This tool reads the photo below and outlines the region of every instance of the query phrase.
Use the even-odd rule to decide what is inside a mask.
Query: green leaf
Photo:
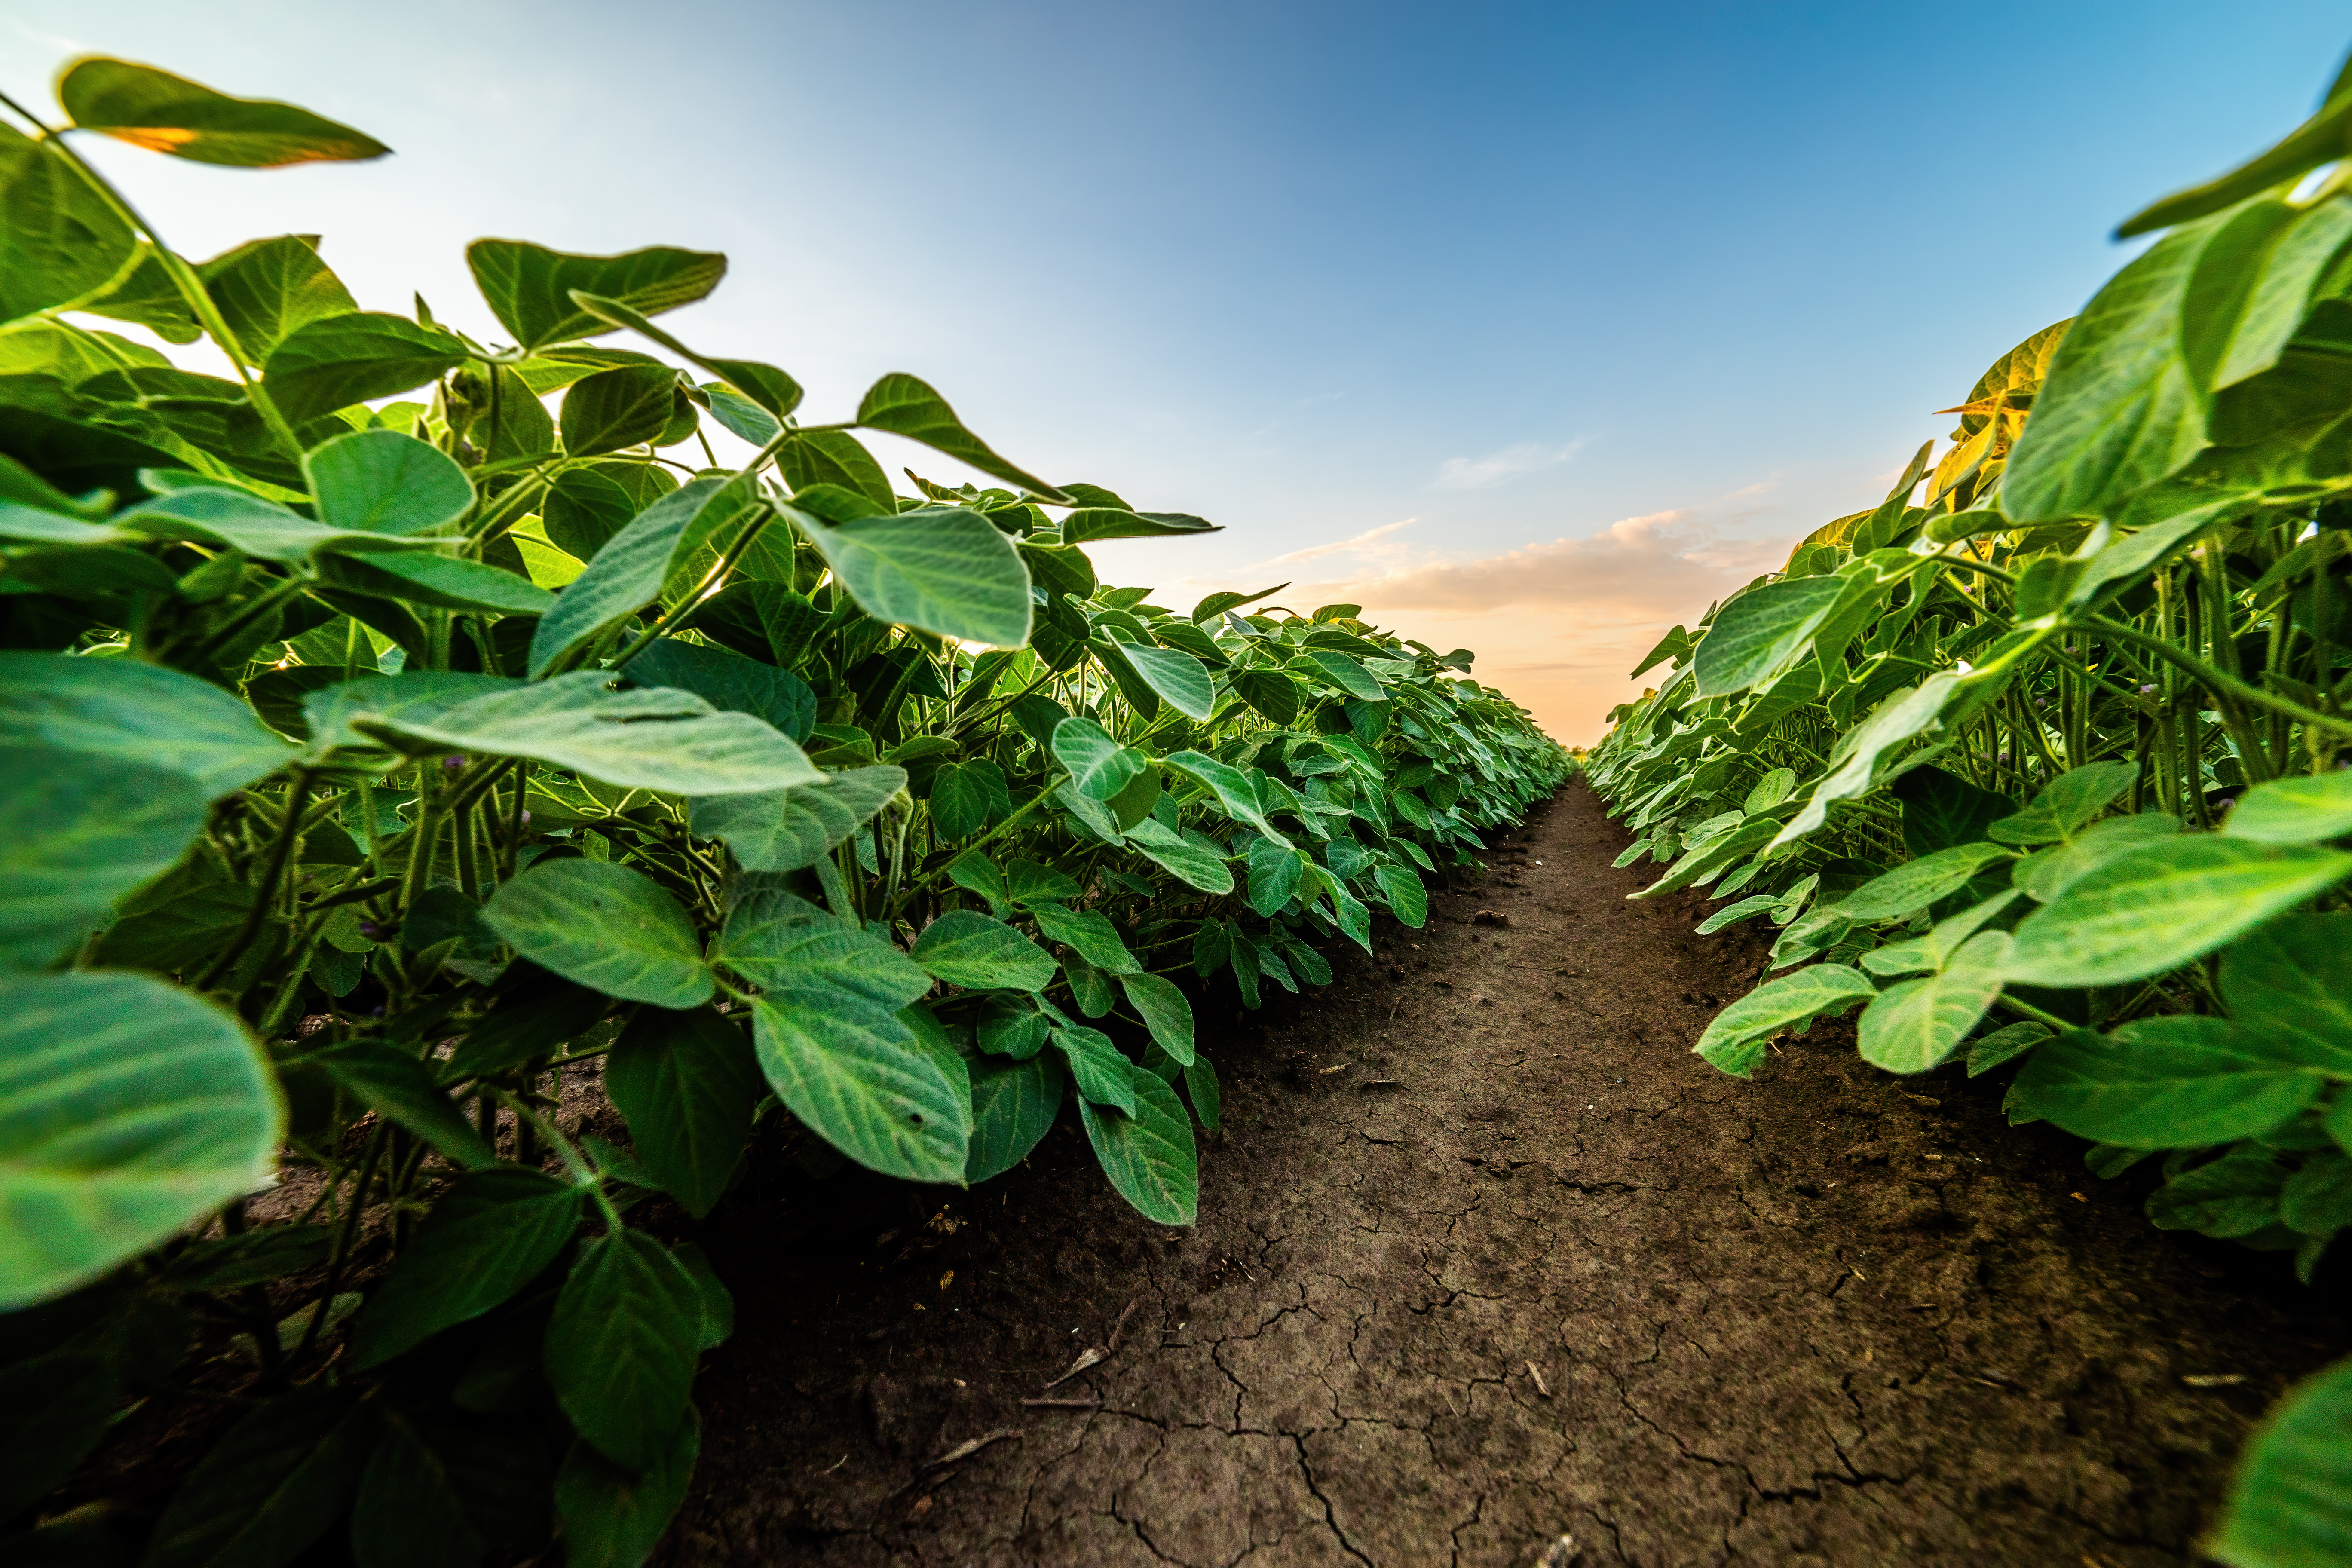
[[[1027,907],[1047,938],[1074,950],[1087,961],[1113,974],[1138,973],[1139,969],[1108,916],[1097,910],[1074,911],[1056,903],[1040,901]]]
[[[1231,892],[1235,883],[1230,868],[1223,863],[1225,851],[1201,834],[1172,831],[1148,816],[1136,822],[1124,835],[1127,844],[1192,887],[1219,896]],[[1139,780],[1157,777],[1146,773]]]
[[[933,506],[898,514],[867,516],[829,524],[798,510],[792,514],[802,534],[812,542],[857,605],[877,620],[994,647],[1019,647],[1029,640],[1033,605],[1027,570],[1011,539],[975,511]]]
[[[1136,1073],[1132,1064],[1103,1032],[1087,1026],[1058,1021],[1052,1027],[1052,1042],[1069,1065],[1076,1088],[1084,1101],[1110,1106],[1131,1115],[1137,1107],[1135,1080],[1149,1075]]]
[[[76,125],[152,151],[203,163],[240,167],[274,167],[310,162],[368,160],[391,151],[366,134],[284,102],[235,98],[154,68],[103,57],[84,57],[68,66],[58,81],[58,97]]]
[[[270,351],[264,363],[264,388],[288,421],[297,425],[355,404],[389,396],[422,386],[463,363],[470,355],[463,341],[446,331],[390,314],[365,311],[330,316],[299,327]]]
[[[973,990],[1041,991],[1052,982],[1057,965],[1050,955],[1010,925],[972,910],[950,910],[931,922],[917,940],[909,956],[929,973],[952,984]]]
[[[1724,1072],[1745,1079],[1763,1055],[1767,1038],[1781,1030],[1822,1015],[1838,1016],[1878,994],[1875,986],[1863,974],[1845,965],[1826,963],[1809,966],[1769,981],[1724,1009],[1709,1024],[1692,1050]]]
[[[696,837],[722,838],[739,864],[753,872],[786,872],[812,865],[848,838],[906,785],[906,773],[897,766],[880,765],[821,774],[821,784],[755,794],[695,797],[690,803],[691,830]]]
[[[1902,804],[1905,846],[1916,857],[1985,840],[1990,823],[2013,814],[2015,807],[2010,797],[1981,789],[1942,768],[1928,765],[1913,768],[1894,781],[1891,788]]]
[[[650,1007],[639,1009],[606,1059],[604,1087],[627,1123],[638,1156],[656,1181],[698,1219],[705,1216],[721,1195],[745,1148],[761,1087],[756,1056],[742,1027],[705,1006],[683,1012]]]
[[[351,1389],[314,1384],[278,1395],[247,1413],[203,1458],[175,1492],[149,1540],[141,1568],[285,1568],[343,1514],[376,1429],[372,1410]]]
[[[677,374],[665,364],[620,366],[593,374],[572,386],[564,395],[559,425],[565,452],[574,458],[600,455],[655,441],[669,424],[677,384]]]
[[[640,1472],[615,1466],[584,1441],[573,1444],[555,1479],[555,1501],[562,1523],[563,1554],[567,1568],[639,1568],[652,1554],[685,1498],[698,1455],[699,1419],[690,1405],[685,1417],[665,1439],[656,1463]]]
[[[930,386],[912,375],[891,373],[876,381],[861,401],[856,421],[862,427],[890,432],[920,442],[990,475],[1025,488],[1045,501],[1066,503],[1069,499],[1055,488],[1006,461],[965,428],[950,405]],[[1023,639],[979,638],[1010,647]]]
[[[362,1037],[302,1058],[303,1062],[321,1069],[341,1087],[381,1116],[409,1131],[460,1166],[479,1170],[496,1164],[496,1156],[437,1083],[422,1059],[383,1039]]]
[[[1297,681],[1279,671],[1263,668],[1241,668],[1234,670],[1229,678],[1235,692],[1253,709],[1276,727],[1286,728],[1296,722],[1301,707],[1301,691]]]
[[[942,841],[967,837],[1010,815],[1012,808],[1004,774],[997,765],[982,758],[940,768],[933,777],[929,800],[934,830]]]
[[[1202,1056],[1183,1070],[1186,1087],[1192,1099],[1195,1112],[1202,1125],[1213,1131],[1219,1129],[1221,1102],[1220,1089],[1214,1068],[1205,1056]]]
[[[651,247],[613,256],[571,255],[518,240],[484,238],[468,245],[466,257],[478,286],[496,316],[523,351],[533,351],[562,341],[601,335],[615,325],[583,308],[571,297],[574,289],[617,302],[648,317],[700,300],[717,286],[728,268],[725,256],[666,247]]]
[[[970,1063],[973,1126],[963,1179],[967,1184],[976,1184],[1011,1169],[1027,1156],[1051,1130],[1065,1095],[1067,1079],[1060,1058],[1053,1054],[1032,1054],[1027,1059],[1001,1062],[983,1059]],[[1037,1033],[1041,1043],[1045,1033],[1041,1019]]]
[[[2039,902],[2048,903],[2086,875],[2119,857],[2151,842],[2177,838],[2181,828],[2177,819],[2159,812],[2105,817],[2079,831],[2070,842],[2046,848],[2014,866],[2011,881]]]
[[[2213,1533],[2200,1544],[2203,1552],[2236,1568],[2325,1568],[2352,1556],[2352,1447],[2344,1437],[2352,1428],[2352,1360],[2346,1360],[2298,1384],[2270,1412],[2239,1457],[2232,1489]]]
[[[0,652],[0,728],[18,745],[27,742],[94,757],[184,774],[207,798],[222,795],[265,777],[292,759],[296,752],[231,694],[193,676],[131,659],[98,659],[44,653]]]
[[[540,616],[556,605],[555,596],[521,575],[465,557],[410,551],[322,555],[318,562],[321,581],[345,592],[445,609],[499,615]]]
[[[2190,1229],[2219,1237],[2248,1237],[2278,1223],[2279,1198],[2287,1173],[2268,1152],[2256,1146],[2243,1148],[2174,1177],[2147,1198],[2147,1209],[2150,1221],[2159,1228]]]
[[[1425,925],[1428,910],[1427,890],[1419,874],[1409,867],[1402,865],[1384,865],[1375,868],[1372,878],[1389,901],[1391,911],[1400,922],[1412,929],[1420,929]]]
[[[459,522],[472,508],[476,495],[471,481],[457,463],[435,447],[398,431],[370,429],[332,437],[306,452],[302,464],[322,522],[336,529],[402,536],[436,532]]]
[[[1181,1066],[1190,1066],[1195,1058],[1194,1023],[1192,1008],[1182,991],[1165,977],[1149,973],[1133,973],[1119,977],[1126,997],[1144,1021],[1155,1043]]]
[[[2302,1062],[2352,1079],[2352,923],[2341,915],[2292,914],[2272,921],[2241,940],[2225,953],[2221,982],[2221,994],[2238,1027],[2292,1049]]]
[[[1389,700],[1389,693],[1360,663],[1344,653],[1315,648],[1301,655],[1296,665],[1318,674],[1358,700],[1376,703]]]
[[[798,747],[771,726],[744,713],[719,713],[698,697],[669,688],[610,690],[611,672],[587,670],[528,683],[478,677],[460,686],[461,678],[421,673],[353,682],[320,692],[305,703],[318,747],[347,742],[353,733],[397,742],[403,750],[528,757],[614,784],[696,795],[752,794],[823,779]]]
[[[740,477],[704,476],[658,498],[600,548],[583,574],[566,587],[555,609],[541,619],[531,642],[529,674],[535,679],[663,596],[674,576],[753,501]]]
[[[1190,1225],[1196,1219],[1199,1186],[1197,1156],[1190,1121],[1172,1090],[1153,1073],[1133,1074],[1134,1114],[1126,1114],[1082,1098],[1078,1102],[1082,1122],[1101,1166],[1115,1189],[1146,1217],[1168,1226]]]
[[[1191,514],[1140,512],[1113,508],[1088,507],[1071,512],[1062,521],[1062,536],[1066,544],[1079,544],[1114,539],[1181,536],[1221,531],[1219,527]]]
[[[1967,1057],[1968,1077],[1974,1078],[2022,1055],[2053,1037],[2052,1031],[2042,1024],[2027,1021],[2009,1025],[1979,1038],[1971,1044]]]
[[[1264,813],[1250,774],[1195,750],[1174,751],[1160,760],[1164,765],[1210,788],[1219,807],[1233,820],[1244,824],[1278,846],[1289,847],[1291,841],[1271,824]]]
[[[131,261],[140,245],[132,229],[82,177],[62,153],[10,127],[0,127],[0,321],[16,321],[100,293]]]
[[[2014,858],[2013,852],[1999,845],[1980,842],[1948,848],[1906,863],[1864,884],[1834,905],[1839,916],[1863,924],[1906,918],[1917,913],[1967,885],[1989,865]]]
[[[1142,752],[1121,745],[1093,720],[1073,716],[1061,721],[1053,733],[1053,750],[1055,757],[1070,773],[1077,793],[1091,800],[1105,801],[1114,798],[1149,765],[1149,758]]]
[[[467,1078],[493,1075],[553,1054],[559,1047],[587,1032],[602,1019],[608,1003],[604,995],[555,975],[541,975],[504,992],[494,1007],[476,1023],[439,1069],[441,1082],[454,1083]]]
[[[546,1339],[546,1370],[557,1399],[581,1436],[618,1465],[641,1472],[659,1463],[677,1427],[685,1421],[702,1326],[701,1290],[692,1275],[662,1244],[642,1232],[623,1229],[585,1244],[558,1297]]]
[[[2225,818],[2221,831],[2225,836],[2259,843],[2290,845],[2317,844],[2352,835],[2352,772],[2339,769],[2322,774],[2277,779],[2255,786],[2240,798]]]
[[[2278,186],[2310,170],[2342,157],[2352,123],[2352,99],[2332,92],[2320,110],[2269,149],[2216,179],[2173,194],[2147,206],[2118,226],[2116,238],[2125,238],[2216,214],[2244,199]]]
[[[2281,1193],[2281,1215],[2285,1224],[2308,1236],[2326,1237],[2352,1224],[2352,1159],[2330,1150],[2312,1155],[2288,1181]]]
[[[2079,879],[2017,927],[2015,946],[2004,969],[2004,978],[2033,984],[2057,986],[2113,984],[2158,974],[2220,947],[2272,917],[2312,898],[2352,872],[2352,855],[2314,848],[2275,847],[2207,834],[2169,837],[2130,850]]]
[[[816,701],[808,682],[786,670],[711,647],[665,637],[652,644],[625,667],[628,680],[640,685],[688,691],[718,710],[752,715],[797,742],[806,741],[814,722]]]
[[[1945,1061],[1977,1026],[2000,992],[2000,966],[2012,942],[2007,931],[1985,931],[1969,938],[1942,970],[1928,978],[1901,982],[1881,993],[1862,1014],[1859,1028],[1859,1051],[1864,1059],[1895,1073],[1922,1072]]]
[[[232,1015],[159,980],[129,973],[16,976],[0,981],[0,1311],[63,1294],[176,1234],[192,1222],[268,1181],[273,1172],[284,1114],[272,1077],[256,1044]]]
[[[1120,651],[1155,693],[1185,716],[1202,722],[1210,719],[1215,707],[1215,688],[1205,665],[1193,655],[1174,649],[1133,643],[1121,646]]]
[[[357,1568],[475,1568],[487,1546],[467,1514],[465,1500],[444,1457],[427,1444],[404,1415],[388,1414],[381,1423],[381,1434],[362,1474],[351,1523],[352,1552]]]
[[[198,266],[196,271],[250,365],[263,364],[272,350],[293,331],[311,322],[357,311],[357,302],[318,254],[316,235],[289,235],[248,242]]]
[[[2162,1148],[2221,1143],[2267,1131],[2315,1100],[2325,1083],[2288,1042],[2270,1040],[2218,1017],[2171,1016],[2137,1019],[2106,1037],[2077,1029],[2040,1047],[2011,1089],[2011,1101],[2077,1135],[2127,1148]]]
[[[501,1166],[460,1176],[436,1204],[391,1272],[376,1289],[356,1321],[351,1356],[360,1370],[383,1363],[453,1324],[469,1321],[506,1301],[556,1258],[574,1235],[579,1216],[581,1192],[537,1171]]]
[[[1298,850],[1262,838],[1251,843],[1248,903],[1261,918],[1269,918],[1289,903],[1296,893],[1308,861]]]
[[[1792,660],[1835,606],[1847,584],[1833,575],[1772,582],[1737,595],[1723,606],[1699,644],[1694,663],[1697,693],[1702,699],[1746,690]]]
[[[2074,768],[2050,784],[2021,812],[1990,824],[1988,835],[2000,843],[2018,846],[2040,845],[2069,839],[2110,803],[2129,789],[2138,774],[2137,765],[2126,761],[2110,761]]]
[[[866,515],[891,515],[897,509],[890,481],[868,450],[845,430],[816,430],[800,433],[777,454],[778,468],[795,493],[818,485],[835,485],[863,499],[865,505],[856,510]]]
[[[690,1008],[710,999],[713,983],[691,921],[674,900],[648,878],[619,865],[584,859],[541,860],[501,886],[482,911],[481,919],[521,955],[566,978],[611,995],[674,1009]]]

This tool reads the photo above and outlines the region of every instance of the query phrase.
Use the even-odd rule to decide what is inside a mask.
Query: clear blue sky
[[[2250,153],[2302,117],[2352,38],[2352,8],[2290,0],[1893,4],[1380,4],[603,3],[16,0],[0,26],[0,78],[21,97],[79,49],[141,58],[237,93],[287,98],[360,126],[397,149],[380,163],[256,174],[203,169],[108,147],[107,159],[180,249],[202,256],[253,235],[310,229],[365,306],[402,309],[415,288],[446,317],[488,329],[459,257],[467,238],[497,233],[586,251],[667,243],[726,250],[734,270],[712,301],[670,319],[689,342],[783,364],[810,386],[813,416],[838,415],[880,371],[919,373],[1016,461],[1227,524],[1222,536],[1108,551],[1118,580],[1257,588],[1289,575],[1362,595],[1402,630],[1483,649],[1479,673],[1534,704],[1564,739],[1588,740],[1634,652],[1819,520],[1867,504],[1991,357],[2078,304],[2123,258],[2105,235],[2129,209]],[[1370,542],[1264,566],[1412,519]]]

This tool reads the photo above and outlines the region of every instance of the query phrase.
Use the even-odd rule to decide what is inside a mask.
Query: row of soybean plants
[[[2311,122],[2232,174],[2150,206],[2121,232],[2164,232],[2084,308],[2000,357],[1969,392],[1940,461],[1927,446],[1880,506],[1831,521],[1799,543],[1787,564],[1667,637],[1635,674],[1668,664],[1664,683],[1618,712],[1590,773],[1639,837],[1621,865],[1648,855],[1668,868],[1641,897],[1694,886],[1727,900],[1702,932],[1763,918],[1779,929],[1768,979],[1717,1015],[1695,1048],[1721,1070],[1746,1077],[1777,1035],[1860,1006],[1859,1052],[1888,1071],[2009,1069],[2011,1121],[2044,1120],[2093,1142],[2086,1163],[2103,1177],[2158,1158],[2164,1179],[2147,1202],[2152,1222],[2290,1253],[2306,1281],[2352,1215],[2352,79],[2339,79]],[[2293,1391],[2252,1444],[2209,1552],[2238,1565],[2340,1563],[2352,1547],[2352,1362]]]
[[[1305,616],[1223,593],[1178,614],[1098,581],[1084,545],[1208,529],[1085,484],[1050,485],[998,457],[919,379],[886,375],[843,421],[802,422],[800,385],[772,364],[703,355],[650,319],[710,291],[726,259],[676,248],[593,258],[485,239],[467,258],[506,342],[480,342],[433,319],[361,310],[305,236],[259,239],[201,264],[178,258],[75,153],[74,132],[247,168],[381,154],[367,136],[291,106],[233,99],[145,66],[87,58],[60,77],[61,125],[21,109],[0,131],[0,1404],[12,1422],[0,1514],[46,1562],[143,1543],[144,1563],[268,1568],[338,1541],[362,1564],[511,1563],[635,1563],[658,1541],[695,1465],[697,1359],[731,1331],[730,1297],[697,1250],[630,1228],[628,1210],[658,1193],[698,1218],[726,1194],[761,1118],[787,1119],[852,1162],[909,1181],[969,1184],[1016,1164],[1067,1109],[1118,1193],[1157,1222],[1191,1222],[1199,1193],[1193,1123],[1217,1124],[1218,1088],[1178,976],[1262,995],[1330,979],[1318,942],[1367,943],[1375,911],[1422,923],[1424,880],[1563,779],[1567,757],[1454,655],[1380,635],[1342,605]],[[242,1410],[153,1520],[41,1502],[136,1405],[207,1398]],[[1003,483],[898,494],[857,431],[905,436]],[[562,1068],[595,1058],[627,1141],[601,1142],[558,1117]],[[228,374],[185,370],[91,316],[218,349]],[[711,425],[751,460],[716,462]]]

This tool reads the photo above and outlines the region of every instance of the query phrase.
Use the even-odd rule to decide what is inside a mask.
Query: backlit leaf
[[[857,605],[876,619],[992,647],[1019,647],[1030,637],[1032,605],[1027,570],[1010,538],[977,513],[961,509],[933,507],[891,516],[875,515],[829,524],[795,512],[801,533],[813,543]]]
[[[366,134],[284,102],[234,98],[154,68],[103,57],[84,57],[68,66],[58,80],[58,98],[77,125],[151,150],[199,162],[241,167],[272,167],[308,162],[367,160],[391,150]]]
[[[485,300],[520,348],[529,351],[572,339],[594,336],[614,330],[614,324],[582,308],[571,296],[573,289],[615,300],[644,315],[654,315],[701,299],[719,284],[728,267],[724,255],[654,247],[614,256],[570,255],[524,241],[486,238],[469,244],[466,258]]]
[[[614,996],[675,1009],[692,1007],[710,998],[713,982],[691,921],[674,900],[646,876],[615,864],[576,858],[540,861],[501,886],[481,912],[481,920],[526,958],[583,985]]]

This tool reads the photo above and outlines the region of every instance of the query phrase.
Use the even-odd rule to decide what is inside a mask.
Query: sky
[[[922,375],[999,451],[1034,472],[1108,486],[1139,507],[1207,516],[1222,533],[1095,547],[1102,574],[1181,609],[1212,590],[1292,584],[1272,601],[1303,612],[1337,601],[1440,649],[1475,648],[1476,669],[1570,744],[1595,740],[1642,653],[1832,517],[1874,504],[1990,360],[2078,306],[2131,252],[2108,237],[2122,216],[2260,148],[2307,114],[2352,39],[2352,7],[2293,0],[1982,0],[1974,5],[1824,3],[1451,4],[1087,0],[670,0],[670,4],[303,0],[12,0],[0,22],[0,88],[46,108],[55,68],[85,51],[142,59],[238,95],[286,99],[363,129],[396,150],[379,162],[260,172],[205,168],[82,138],[173,247],[198,258],[266,234],[310,231],[364,308],[404,310],[419,292],[445,321],[496,335],[462,262],[465,242],[489,234],[598,254],[663,243],[728,253],[728,280],[665,323],[701,352],[780,363],[810,389],[803,418],[842,418],[883,372]],[[973,477],[926,449],[879,437],[877,455],[948,483]]]

